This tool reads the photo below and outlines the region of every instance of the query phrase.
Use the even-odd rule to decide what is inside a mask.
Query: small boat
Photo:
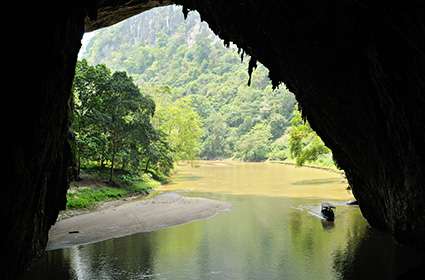
[[[321,212],[324,218],[328,221],[334,221],[335,216],[333,210],[331,210],[337,208],[329,203],[325,202],[321,204]]]

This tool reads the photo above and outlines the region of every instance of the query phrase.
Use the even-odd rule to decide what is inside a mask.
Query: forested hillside
[[[226,48],[221,40],[210,30],[205,22],[201,22],[199,14],[191,12],[185,21],[180,7],[170,6],[151,10],[111,27],[90,34],[91,38],[83,46],[80,58],[85,58],[92,65],[103,64],[115,71],[126,71],[144,94],[152,97],[156,104],[156,112],[152,123],[169,135],[173,149],[185,148],[174,143],[179,138],[173,135],[173,122],[183,122],[185,116],[179,117],[183,114],[188,115],[191,109],[195,111],[194,118],[200,118],[201,131],[192,131],[195,135],[194,139],[201,135],[199,145],[192,143],[191,152],[198,151],[200,155],[182,155],[175,158],[199,157],[206,159],[211,159],[235,157],[244,160],[255,161],[269,159],[286,159],[292,151],[288,148],[290,136],[287,129],[291,124],[296,101],[293,95],[282,84],[278,89],[272,90],[267,69],[261,65],[253,72],[251,86],[248,86],[248,58],[239,53],[236,47],[232,46]],[[311,143],[305,143],[300,146],[306,146]],[[166,117],[171,114],[176,118]],[[297,142],[302,143],[301,137]]]

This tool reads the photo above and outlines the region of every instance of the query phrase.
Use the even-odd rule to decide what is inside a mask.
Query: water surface
[[[183,190],[185,195],[206,197],[230,202],[233,206],[231,211],[203,220],[164,229],[67,249],[50,251],[27,275],[25,279],[308,279],[396,279],[398,275],[419,263],[419,255],[409,249],[396,245],[388,235],[372,230],[362,217],[357,207],[342,206],[343,199],[350,198],[339,175],[321,170],[303,169],[273,164],[243,164],[227,162],[206,163],[193,168],[189,165],[181,166],[173,184],[163,187],[167,190]],[[323,199],[337,203],[335,223],[328,223],[314,215]],[[306,191],[315,189],[312,196]]]
[[[310,198],[323,198],[343,200],[348,200],[353,198],[351,193],[345,189],[348,185],[343,177],[338,173],[325,171],[320,169],[310,168],[301,168],[276,162],[250,163],[246,163],[234,161],[197,161],[192,164],[186,163],[181,163],[178,167],[178,172],[172,183],[163,187],[164,190],[189,190],[199,192],[210,192],[243,195],[279,196],[299,198],[299,197]]]

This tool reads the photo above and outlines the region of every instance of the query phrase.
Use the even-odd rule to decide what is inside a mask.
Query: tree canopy
[[[74,100],[73,104],[74,112],[72,128],[75,134],[79,162],[79,166],[95,162],[101,166],[110,165],[110,178],[112,182],[114,170],[119,163],[122,169],[137,173],[144,167],[145,172],[149,169],[148,163],[156,172],[168,173],[172,165],[173,159],[170,155],[172,149],[164,139],[164,134],[153,126],[152,119],[155,112],[155,104],[151,97],[141,93],[126,72],[113,72],[104,65],[91,66],[84,59],[77,64],[73,88]]]
[[[93,64],[105,64],[115,71],[126,71],[132,78],[144,96],[151,96],[157,108],[153,118],[154,128],[162,132],[165,140],[173,151],[173,160],[180,160],[197,158],[210,159],[236,158],[249,161],[272,159],[280,160],[293,159],[299,164],[323,158],[321,154],[331,154],[310,128],[307,133],[308,123],[303,126],[299,123],[293,94],[283,85],[273,91],[266,67],[259,65],[252,75],[251,86],[248,86],[248,59],[243,60],[236,47],[232,45],[227,49],[221,40],[210,30],[205,22],[201,22],[199,14],[191,12],[186,21],[178,7],[169,6],[149,11],[108,28],[96,31],[89,41],[83,46],[84,50],[81,55]]]
[[[295,159],[296,164],[300,166],[307,162],[314,162],[318,160],[322,157],[330,155],[330,150],[325,145],[318,135],[313,131],[308,122],[303,120],[300,112],[296,108],[294,111],[294,116],[291,122],[292,125],[288,131],[288,145],[291,157]]]

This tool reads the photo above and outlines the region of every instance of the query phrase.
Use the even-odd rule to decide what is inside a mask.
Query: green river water
[[[232,203],[232,209],[205,220],[201,220],[148,233],[142,233],[97,243],[50,251],[26,275],[24,279],[227,279],[396,279],[398,275],[419,264],[421,258],[414,251],[396,244],[387,234],[371,229],[356,206],[344,206],[344,201],[351,198],[340,175],[321,170],[266,163],[246,164],[231,162],[200,162],[195,166],[181,165],[171,185],[162,186],[161,191],[176,191],[188,196],[204,197],[226,201]],[[329,223],[319,218],[319,204],[325,200],[337,204],[335,223]]]

